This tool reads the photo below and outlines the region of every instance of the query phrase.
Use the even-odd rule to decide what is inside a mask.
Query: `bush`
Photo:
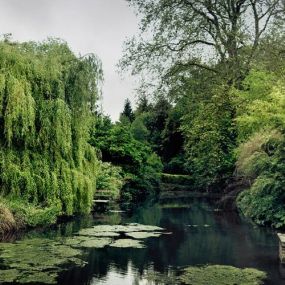
[[[101,151],[103,161],[111,163],[122,168],[122,172],[124,179],[124,185],[121,191],[121,201],[128,203],[138,203],[144,200],[149,194],[154,193],[158,187],[160,179],[160,174],[162,170],[162,164],[160,159],[151,149],[146,143],[135,139],[131,129],[129,125],[125,125],[121,123],[114,124],[110,124],[110,121],[100,117],[97,121],[98,127],[94,129],[90,142],[95,147]]]
[[[178,155],[172,158],[169,162],[165,163],[164,168],[164,172],[169,173],[178,174],[176,173],[183,174],[187,174],[187,172],[185,168],[186,159],[185,158],[185,153]]]
[[[272,226],[276,228],[280,228],[285,226],[285,211],[284,202],[285,204],[284,183],[285,182],[281,177],[277,177],[266,175],[262,175],[257,178],[251,188],[241,193],[237,199],[237,203],[239,207],[244,215],[251,218],[255,222],[260,225],[267,225]]]
[[[105,162],[101,162],[96,184],[97,192],[102,192],[106,195],[113,200],[115,200],[119,199],[120,195],[120,190],[121,190],[124,183],[121,167],[115,166],[110,163]]]
[[[236,120],[239,132],[239,140],[241,143],[237,151],[237,174],[243,178],[248,180],[252,183],[251,187],[239,195],[237,203],[244,215],[250,218],[258,224],[263,225],[270,225],[277,228],[285,227],[285,194],[284,190],[285,182],[285,170],[284,166],[285,162],[285,138],[284,136],[285,114],[284,88],[282,83],[274,80],[271,74],[266,74],[263,72],[252,72],[245,81],[247,85],[244,91],[239,91],[240,106],[239,115]]]
[[[6,197],[0,199],[2,209],[7,209],[3,212],[6,212],[6,217],[9,217],[10,223],[14,226],[6,231],[20,228],[28,226],[29,227],[44,226],[53,224],[57,221],[57,217],[62,213],[59,208],[55,206],[51,207],[40,207],[34,204],[27,203],[20,199]],[[0,227],[1,229],[2,220],[0,220]],[[5,225],[5,222],[2,223]]]

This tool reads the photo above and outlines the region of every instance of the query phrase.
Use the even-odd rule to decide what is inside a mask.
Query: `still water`
[[[149,203],[135,210],[132,215],[116,212],[112,212],[81,219],[59,226],[55,229],[42,232],[41,237],[50,237],[62,235],[71,235],[81,229],[99,224],[113,224],[136,223],[163,227],[173,234],[147,239],[145,243],[147,248],[115,248],[107,247],[100,249],[87,249],[85,257],[86,265],[82,267],[74,267],[59,274],[57,284],[68,285],[79,285],[83,284],[98,285],[139,285],[150,284],[145,277],[152,272],[157,272],[169,274],[186,266],[210,264],[229,265],[241,268],[247,267],[256,268],[267,272],[269,279],[266,284],[285,284],[285,279],[282,279],[282,269],[279,265],[278,256],[278,241],[275,232],[269,229],[256,227],[250,224],[234,213],[217,211],[208,201],[195,198],[181,201],[176,200]]]

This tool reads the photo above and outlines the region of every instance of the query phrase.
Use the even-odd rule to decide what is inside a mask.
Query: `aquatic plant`
[[[181,271],[168,272],[167,274],[157,273],[158,272],[150,273],[148,272],[146,277],[148,281],[157,282],[162,282],[158,284],[173,285],[177,285],[181,284],[188,285],[212,285],[216,284],[223,285],[263,285],[266,278],[266,273],[256,269],[250,268],[246,268],[242,269],[231,266],[221,265],[207,265],[205,266],[194,266],[188,267]]]
[[[79,257],[83,253],[79,250],[71,247],[63,243],[63,242],[50,239],[38,238],[31,238],[18,241],[14,243],[0,243],[0,258],[1,256],[0,282],[16,282],[21,284],[26,283],[32,283],[37,282],[49,284],[56,284],[56,280],[59,272],[63,270],[63,265],[68,264],[71,266],[84,266],[84,261]]]

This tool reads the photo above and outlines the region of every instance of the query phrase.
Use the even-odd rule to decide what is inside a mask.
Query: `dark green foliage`
[[[121,199],[125,202],[132,202],[136,203],[143,200],[158,187],[162,166],[159,158],[156,154],[152,152],[151,148],[145,143],[136,139],[135,138],[129,126],[118,122],[117,124],[111,125],[108,131],[104,132],[99,131],[96,127],[91,139],[91,144],[101,151],[102,155],[102,161],[109,162],[122,167],[124,174],[125,184],[121,192]],[[102,129],[106,129],[105,126],[109,124],[108,120],[102,118],[101,121],[102,125]]]
[[[146,114],[143,123],[132,125],[133,133],[144,134],[139,137],[149,143],[152,148],[162,159],[165,171],[173,173],[185,173],[191,176],[195,188],[206,191],[220,190],[233,181],[244,179],[252,184],[251,190],[245,192],[238,202],[244,213],[261,223],[277,226],[284,226],[284,198],[282,193],[284,170],[284,71],[285,58],[284,53],[284,3],[280,1],[229,1],[127,0],[140,17],[140,33],[126,42],[124,55],[121,61],[121,67],[142,76],[140,94],[151,94],[155,97],[153,107],[146,111],[147,100],[141,98],[136,115]],[[143,132],[143,126],[149,133]]]
[[[55,221],[58,214],[70,215],[89,212],[95,188],[98,165],[95,150],[88,143],[89,129],[98,94],[97,84],[101,77],[101,71],[99,61],[93,56],[79,59],[71,52],[66,43],[56,40],[50,40],[39,44],[32,42],[22,44],[6,42],[0,42],[0,67],[1,71],[0,82],[0,130],[1,134],[0,147],[1,162],[0,167],[0,173],[1,195],[6,197],[12,210],[16,214],[21,212],[29,225],[44,224]]]
[[[227,86],[218,86],[212,83],[206,85],[204,84],[206,94],[199,94],[199,90],[189,89],[189,92],[195,92],[196,101],[191,100],[187,105],[188,113],[184,115],[183,119],[182,128],[185,138],[186,166],[195,183],[196,187],[206,190],[223,187],[226,181],[231,177],[234,167],[234,156],[233,151],[235,147],[235,126],[232,120],[234,111],[233,108],[232,98]],[[201,82],[196,82],[196,86],[201,84]]]
[[[135,117],[134,116],[133,109],[132,111],[131,103],[129,99],[126,99],[125,102],[124,109],[122,113],[120,114],[120,118],[121,122],[125,122],[126,121],[131,123],[133,122]]]

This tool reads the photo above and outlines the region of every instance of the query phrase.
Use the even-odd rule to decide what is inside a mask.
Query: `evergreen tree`
[[[125,102],[123,111],[120,115],[120,121],[123,122],[124,122],[124,118],[127,118],[131,124],[134,121],[135,117],[135,116],[132,109],[131,103],[129,99],[126,99]]]

